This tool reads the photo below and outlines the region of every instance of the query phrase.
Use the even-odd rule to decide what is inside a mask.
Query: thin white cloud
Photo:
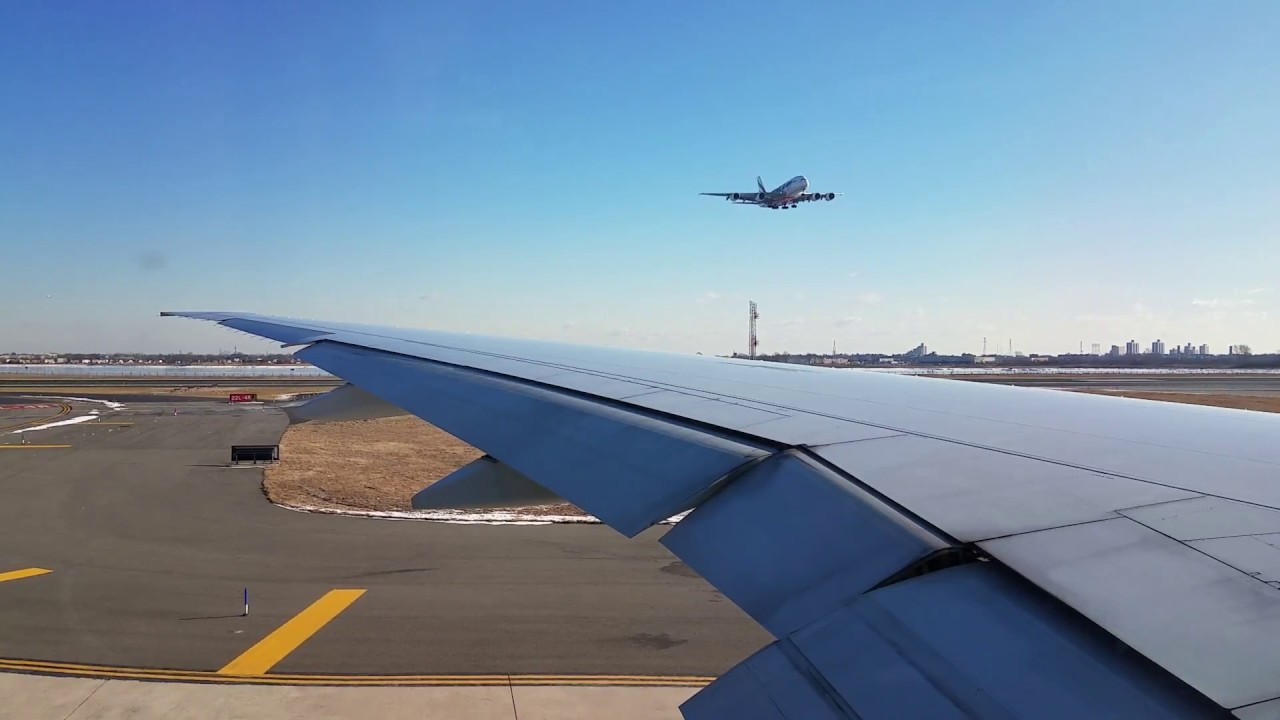
[[[420,296],[419,298],[420,300],[429,301],[437,300],[441,298],[441,293],[438,291],[431,291]]]
[[[837,327],[846,327],[857,324],[862,322],[862,318],[859,316],[845,316],[835,320],[833,324]]]
[[[722,297],[720,293],[714,291],[708,290],[696,299],[696,303],[703,303],[714,302]]]
[[[859,275],[859,271],[852,271],[848,273],[848,277],[851,278],[855,278]]]
[[[776,324],[779,327],[796,327],[804,325],[806,322],[804,318],[800,317],[801,318],[793,318],[782,321]]]
[[[883,301],[883,296],[876,292],[865,292],[858,295],[856,299],[861,303],[870,304],[877,304]]]
[[[1202,307],[1212,309],[1228,309],[1250,305],[1256,302],[1250,299],[1235,300],[1215,298],[1216,299],[1195,299],[1190,303],[1194,306]]]
[[[1248,290],[1248,294],[1262,294],[1274,292],[1274,289],[1269,287],[1259,287]]]

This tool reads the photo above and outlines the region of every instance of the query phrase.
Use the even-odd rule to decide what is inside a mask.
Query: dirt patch
[[[198,386],[178,387],[162,390],[163,394],[196,397],[216,398],[226,400],[231,393],[254,393],[259,401],[286,400],[300,394],[315,394],[327,392],[338,386],[318,386],[314,385],[292,386],[287,385],[259,387],[251,386],[238,387],[234,385],[223,385],[221,386]]]
[[[1077,392],[1170,402],[1267,412],[1280,412],[1280,397],[1228,394],[1210,394],[1151,391],[1105,390],[1078,390]]]
[[[414,416],[329,423],[305,423],[288,427],[280,443],[281,462],[265,471],[264,490],[272,502],[289,506],[343,510],[412,511],[410,500],[417,492],[484,454],[479,450]],[[579,508],[568,503],[527,509],[533,515],[585,515]]]

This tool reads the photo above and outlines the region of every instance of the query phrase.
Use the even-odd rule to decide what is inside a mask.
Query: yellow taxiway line
[[[50,573],[51,570],[40,568],[25,568],[27,569],[5,572],[0,572],[0,582],[15,580],[38,576]]]
[[[59,403],[60,410],[53,415],[21,421],[17,423],[4,426],[0,426],[0,432],[19,430],[27,426],[32,426],[46,423],[69,414],[72,410],[72,406],[64,403]]]
[[[218,673],[232,675],[263,675],[353,603],[367,591],[363,589],[336,589],[330,591],[221,669]]]
[[[569,675],[539,674],[517,675],[495,674],[388,675],[284,674],[238,675],[209,671],[138,668],[15,659],[0,659],[0,672],[14,672],[96,678],[229,684],[348,686],[538,686],[558,685],[634,687],[702,687],[713,681],[715,677],[675,675]]]

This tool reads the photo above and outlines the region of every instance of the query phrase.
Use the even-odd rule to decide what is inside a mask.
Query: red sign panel
[[[229,402],[233,403],[252,402],[256,401],[256,393],[231,393],[229,396]]]

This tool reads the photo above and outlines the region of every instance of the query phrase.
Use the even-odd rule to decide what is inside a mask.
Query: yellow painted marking
[[[277,685],[372,686],[532,686],[559,685],[649,687],[703,687],[716,678],[703,676],[581,675],[316,675],[292,674],[230,675],[207,671],[136,668],[11,659],[0,659],[0,671],[37,673],[101,678],[180,681],[184,682]]]
[[[0,445],[0,449],[44,449],[67,448],[73,447],[68,444],[6,444]]]
[[[5,431],[16,430],[30,426],[45,424],[51,421],[69,414],[72,410],[72,405],[59,403],[60,411],[50,416],[47,416],[25,420],[14,424],[4,426],[0,426],[0,431]]]
[[[0,573],[0,582],[22,579],[47,574],[53,571],[40,568],[29,568],[25,569]]]
[[[263,675],[364,594],[365,589],[336,589],[330,591],[221,669],[218,673],[229,675]]]

